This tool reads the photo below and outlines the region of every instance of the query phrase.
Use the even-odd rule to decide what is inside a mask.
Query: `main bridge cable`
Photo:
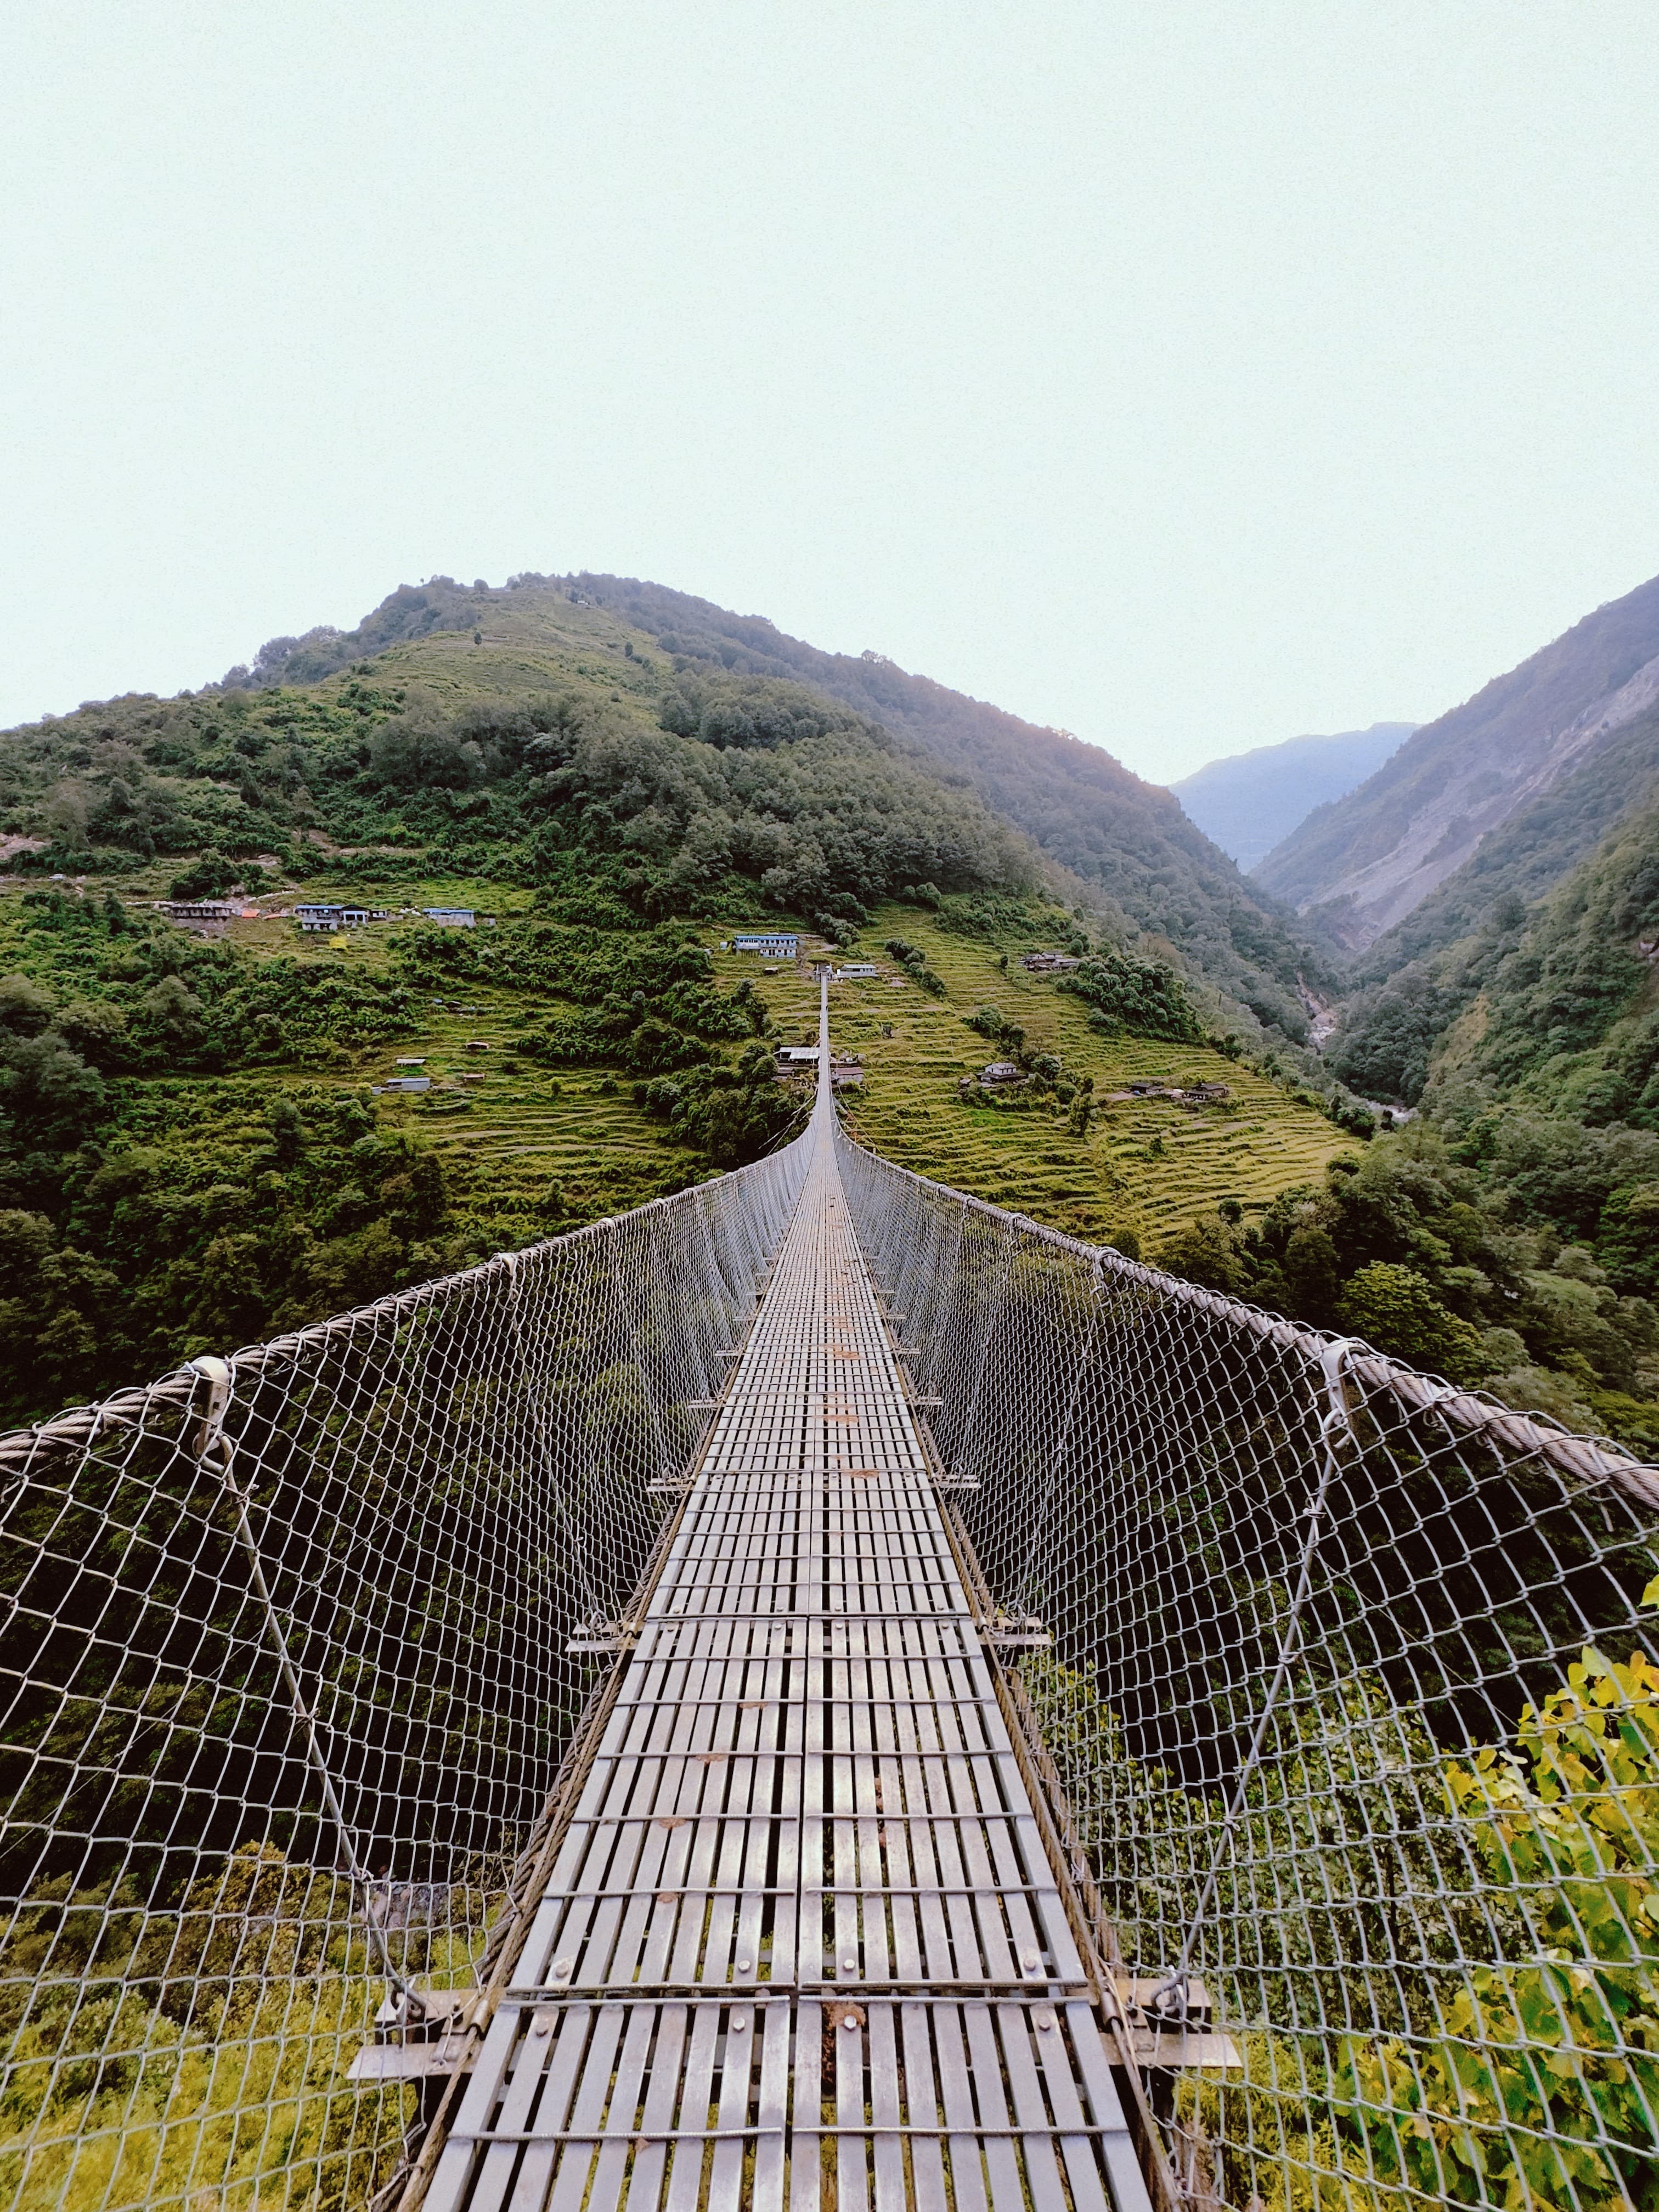
[[[238,1538],[246,1555],[252,1582],[304,1742],[307,1758],[315,1775],[338,1836],[350,1881],[362,1896],[365,1924],[386,1981],[418,2015],[422,2003],[414,1989],[393,1965],[384,1928],[374,1918],[372,1886],[322,1748],[317,1721],[306,1698],[264,1571],[263,1559],[249,1520],[249,1495],[234,1474],[234,1446],[224,1426],[232,1399],[232,1375],[227,1361],[216,1356],[204,1356],[186,1364],[210,1384],[210,1399],[193,1455],[203,1466],[216,1457],[223,1490],[233,1504]]]
[[[1310,1590],[1316,1552],[1324,1527],[1328,1492],[1336,1472],[1338,1437],[1353,1433],[1343,1377],[1344,1362],[1358,1346],[1356,1340],[1342,1338],[1328,1340],[1320,1353],[1328,1407],[1319,1432],[1322,1449],[1319,1476],[1306,1512],[1299,1570],[1289,1614],[1280,1639],[1277,1663],[1255,1730],[1241,1767],[1212,1857],[1203,1887],[1186,1930],[1176,1970],[1141,2007],[1146,2015],[1186,2027],[1193,1953],[1215,1895],[1223,1864],[1244,1807],[1248,1789],[1259,1764],[1272,1718],[1297,1653],[1302,1614]]]

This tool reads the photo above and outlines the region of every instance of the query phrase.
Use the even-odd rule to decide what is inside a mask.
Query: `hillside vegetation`
[[[1282,1194],[1257,1223],[1202,1222],[1182,1230],[1164,1252],[1176,1270],[1316,1322],[1360,1335],[1418,1365],[1490,1387],[1510,1402],[1619,1437],[1645,1458],[1659,1458],[1659,805],[1651,800],[1626,815],[1553,892],[1528,906],[1514,890],[1498,896],[1468,936],[1364,994],[1351,1008],[1331,1054],[1334,1070],[1364,1096],[1421,1102],[1422,1119],[1403,1134],[1380,1139],[1352,1176],[1339,1169],[1323,1188]],[[1509,857],[1517,872],[1527,866],[1526,843],[1516,838]]]
[[[1038,854],[969,791],[943,789],[911,745],[797,687],[748,679],[618,672],[608,687],[586,671],[556,691],[516,684],[503,694],[458,681],[440,664],[422,668],[422,687],[357,673],[315,692],[214,695],[169,703],[127,699],[15,734],[8,747],[5,796],[10,816],[47,842],[27,860],[33,868],[118,873],[162,855],[192,856],[179,888],[198,893],[260,880],[249,866],[302,878],[331,846],[368,850],[380,878],[405,853],[412,872],[447,872],[574,893],[590,915],[595,896],[618,923],[685,912],[744,911],[757,896],[792,911],[836,898],[871,899],[923,880],[945,889],[1025,887],[1042,872]]]
[[[865,1079],[841,1101],[851,1133],[897,1164],[1093,1240],[1147,1254],[1179,1224],[1226,1199],[1253,1215],[1287,1185],[1321,1176],[1333,1157],[1354,1151],[1354,1139],[1333,1121],[1325,1101],[1240,1059],[1236,1039],[1217,1040],[1169,1007],[1131,1009],[1133,1030],[1054,975],[1025,971],[1018,954],[1044,942],[1041,915],[977,915],[969,902],[949,902],[939,915],[884,908],[864,934],[879,944],[896,935],[921,957],[919,969],[878,953],[878,978],[836,984],[830,994],[833,1041],[861,1058]],[[790,1042],[816,1034],[817,990],[808,977],[762,982],[778,1036]],[[1035,1073],[1032,1083],[1008,1091],[960,1089],[963,1080],[1012,1051]],[[1224,1103],[1194,1109],[1167,1098],[1118,1097],[1131,1083],[1178,1087],[1220,1083],[1230,1094]],[[1074,946],[1076,922],[1053,916]],[[938,995],[916,979],[932,975]]]
[[[1430,962],[1485,927],[1495,910],[1514,901],[1529,906],[1547,895],[1593,852],[1609,830],[1659,787],[1659,712],[1648,712],[1594,752],[1585,763],[1483,838],[1471,858],[1398,924],[1352,960],[1348,971],[1350,985],[1364,992],[1395,976],[1415,963]],[[1353,1027],[1357,1016],[1350,1014],[1344,1027]]]
[[[516,577],[508,591],[465,590],[439,579],[421,592],[396,592],[355,633],[276,640],[253,669],[258,681],[307,681],[364,650],[381,650],[392,631],[440,645],[443,629],[469,639],[476,628],[490,648],[539,660],[562,639],[580,639],[684,675],[713,672],[793,681],[928,753],[946,790],[972,790],[1072,875],[1110,923],[1168,939],[1188,964],[1263,1025],[1297,1038],[1308,1032],[1297,975],[1316,975],[1319,963],[1276,904],[1246,882],[1160,786],[1144,783],[1101,749],[897,668],[880,653],[823,653],[762,620],[629,577]],[[395,665],[416,665],[399,650]]]
[[[860,1133],[907,1165],[1512,1395],[1638,1437],[1659,1426],[1647,1287],[1622,1255],[1655,1175],[1639,1127],[1562,1121],[1513,1145],[1489,1115],[1548,1060],[1521,1068],[1497,1000],[1464,1041],[1462,1118],[1362,1151],[1371,1120],[1291,1038],[1303,1027],[1295,943],[1174,806],[1098,754],[872,660],[830,657],[677,595],[586,579],[398,592],[358,632],[276,641],[225,687],[168,702],[131,696],[14,732],[0,750],[10,879],[0,891],[0,1318],[15,1346],[5,1416],[30,1413],[373,1296],[755,1157],[796,1127],[805,1099],[773,1079],[773,1046],[808,1013],[806,977],[720,951],[733,924],[770,915],[878,960],[878,979],[836,990],[837,1039],[865,1051],[866,1079],[847,1109]],[[392,909],[391,919],[331,942],[275,917],[295,890]],[[1641,1024],[1612,1012],[1605,1041],[1567,1027],[1556,1054],[1597,1052],[1642,1111]],[[258,914],[194,932],[161,920],[150,902],[239,887]],[[1589,990],[1583,949],[1540,951],[1533,992]],[[1359,1051],[1352,1023],[1337,1065],[1373,1097],[1411,1089]],[[1220,1077],[1224,1102],[1113,1097],[1133,1081],[1182,1087]],[[1495,972],[1528,911],[1518,893],[1474,950]],[[994,1056],[1016,1058],[1029,1080],[994,1097],[960,1081]],[[427,926],[421,908],[483,907],[496,925],[466,933]],[[1065,977],[1029,975],[1019,957],[1047,945],[1085,961]],[[399,1057],[421,1062],[429,1092],[374,1095]],[[1627,972],[1595,984],[1610,1009]],[[1539,1030],[1532,1000],[1515,1037]]]

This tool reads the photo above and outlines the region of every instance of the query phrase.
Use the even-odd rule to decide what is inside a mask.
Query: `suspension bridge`
[[[1547,2083],[1594,2056],[1659,2094],[1646,2032],[1617,1983],[1656,1943],[1634,1905],[1603,1961],[1577,1911],[1595,2021],[1522,2020],[1492,1995],[1561,1948],[1558,1884],[1494,1861],[1480,1807],[1448,1798],[1452,1766],[1500,1757],[1583,1646],[1643,1638],[1659,1476],[1619,1452],[911,1176],[851,1145],[834,1117],[826,994],[811,1124],[785,1152],[721,1181],[0,1439],[7,1571],[7,1919],[0,1943],[0,2203],[583,2212],[1155,2212],[1259,2204],[1470,2201],[1468,2174],[1519,2172],[1538,2202],[1614,2203],[1651,2151],[1638,2107],[1582,2089],[1569,2115]],[[1631,1823],[1620,1874],[1659,1899],[1650,1845]],[[1480,2070],[1547,2085],[1480,2106]],[[1440,2090],[1451,2019],[1464,2087]]]
[[[707,2162],[710,2206],[783,2205],[818,2206],[830,2144],[838,2202],[979,2203],[994,2207],[1147,2205],[1089,1981],[997,1700],[983,1637],[933,1491],[938,1474],[850,1219],[835,1156],[826,1011],[805,1179],[645,1606],[616,1632],[631,1648],[533,1923],[435,2160],[429,2207],[607,2205],[698,2204]]]

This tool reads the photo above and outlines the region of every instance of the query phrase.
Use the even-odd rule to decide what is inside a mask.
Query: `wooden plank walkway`
[[[679,1523],[507,1999],[492,2021],[426,2197],[434,2212],[1147,2212],[1147,2202],[1079,1958],[939,1511],[902,1371],[848,1218],[834,1153],[825,1015],[808,1177],[691,1481]]]

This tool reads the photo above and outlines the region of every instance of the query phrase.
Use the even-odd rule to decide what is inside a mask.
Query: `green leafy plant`
[[[1623,1665],[1587,1648],[1563,1687],[1522,1717],[1517,1753],[1487,1748],[1445,1775],[1450,1808],[1471,1824],[1486,1871],[1536,1940],[1533,1956],[1474,1969],[1444,2013],[1443,2031],[1425,2045],[1347,2043],[1339,2078],[1344,2122],[1367,2146],[1380,2176],[1461,2203],[1571,2204],[1581,2208],[1659,2204],[1659,1668],[1639,1649]],[[1659,1577],[1644,1600],[1659,1605]]]

